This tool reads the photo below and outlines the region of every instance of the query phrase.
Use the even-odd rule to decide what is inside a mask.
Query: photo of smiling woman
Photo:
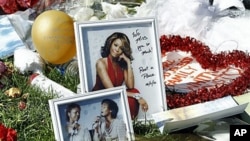
[[[101,115],[96,117],[96,118],[93,125],[94,133],[94,138],[93,136],[94,141],[124,141],[128,140],[126,134],[126,126],[123,120],[117,118],[117,113],[118,115],[119,108],[116,102],[110,99],[103,99],[101,103]]]
[[[126,34],[119,32],[115,32],[109,36],[106,40],[104,45],[101,49],[101,54],[102,58],[98,59],[96,63],[96,82],[92,90],[94,91],[109,88],[120,86],[124,84],[126,85],[129,105],[131,117],[133,119],[137,117],[139,111],[139,107],[141,107],[142,111],[146,112],[148,109],[148,105],[146,101],[140,95],[140,94],[139,90],[134,87],[134,75],[132,67],[132,59],[133,61],[132,50],[130,45],[130,41]]]

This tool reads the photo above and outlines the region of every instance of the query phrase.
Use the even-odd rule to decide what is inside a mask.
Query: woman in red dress
[[[148,109],[148,105],[146,101],[139,95],[139,91],[135,88],[134,87],[134,77],[133,70],[131,64],[133,59],[132,55],[132,51],[130,46],[130,42],[128,38],[124,33],[116,32],[115,32],[106,39],[105,44],[101,49],[101,52],[102,58],[98,59],[96,63],[96,83],[92,91],[99,90],[114,87],[120,86],[124,84],[126,85],[129,104],[131,116],[133,120],[138,114],[139,109],[139,105],[145,113]]]

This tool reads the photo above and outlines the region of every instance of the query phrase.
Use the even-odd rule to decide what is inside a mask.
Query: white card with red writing
[[[232,65],[226,68],[214,71],[210,69],[203,69],[201,66],[191,54],[192,53],[180,51],[173,51],[171,52],[167,52],[165,56],[162,58],[164,69],[163,71],[164,75],[164,82],[168,89],[171,91],[186,93],[192,91],[194,91],[200,89],[204,87],[208,88],[212,88],[217,85],[218,86],[222,85],[227,84],[237,77],[239,77],[244,70],[243,70]]]

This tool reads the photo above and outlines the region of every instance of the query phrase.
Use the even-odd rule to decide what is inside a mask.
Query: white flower
[[[75,21],[88,21],[94,14],[94,10],[90,8],[84,7],[77,7],[79,8],[72,9],[69,13],[69,15],[71,15]]]
[[[96,16],[92,16],[89,20],[90,21],[98,21],[100,19]]]
[[[141,17],[154,16],[155,14],[156,8],[157,10],[156,6],[158,6],[155,4],[160,3],[155,1],[156,0],[146,0],[148,1],[141,3],[141,5],[136,7],[135,6],[136,14],[133,16],[136,17]]]
[[[94,0],[80,0],[81,5],[86,7],[90,7],[91,6],[94,4]]]
[[[124,18],[128,17],[128,11],[126,6],[119,4],[121,3],[114,4],[116,5],[105,2],[100,3],[102,4],[102,7],[103,11],[106,15],[106,19],[111,19]]]

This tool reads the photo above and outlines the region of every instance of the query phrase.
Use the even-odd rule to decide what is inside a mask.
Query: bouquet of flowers
[[[0,13],[3,12],[3,14],[10,14],[14,13],[18,11],[23,11],[27,9],[32,8],[38,11],[39,12],[41,12],[46,9],[52,5],[58,4],[63,2],[65,0],[0,0]]]
[[[0,0],[0,7],[3,12],[7,14],[10,14],[15,12],[19,10],[25,10],[25,9],[33,7],[33,6],[39,2],[39,0]]]

